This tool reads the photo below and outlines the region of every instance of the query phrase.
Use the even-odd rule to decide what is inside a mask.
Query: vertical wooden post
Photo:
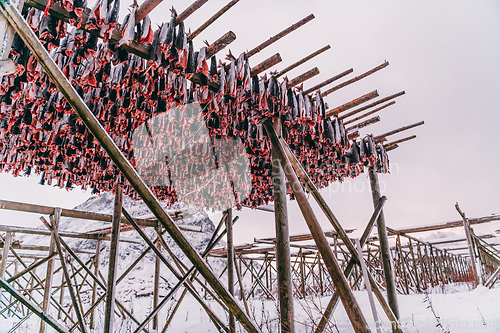
[[[400,319],[397,298],[397,294],[391,262],[387,232],[383,211],[381,211],[378,218],[377,223],[378,232],[380,247],[381,260],[383,264],[384,274],[386,283],[388,302],[396,318]],[[369,174],[370,182],[374,207],[376,207],[381,197],[380,189],[377,175],[374,169],[370,167]]]
[[[8,231],[5,235],[3,249],[2,255],[2,259],[0,263],[0,278],[5,278],[5,273],[7,266],[7,262],[9,251],[10,246],[12,242],[12,233]]]
[[[54,266],[54,257],[47,262],[45,285],[44,288],[44,293],[42,307],[42,311],[47,314],[49,314],[48,311],[50,304],[50,300],[52,292],[52,286]],[[56,252],[56,239],[54,238],[54,234],[52,234],[49,249],[49,255],[50,255]],[[46,333],[46,322],[42,320],[40,323],[40,333]],[[58,228],[58,225],[53,225],[52,228]]]
[[[458,203],[456,203],[455,207],[461,216],[463,221],[463,224],[466,236],[470,258],[472,270],[474,277],[475,284],[477,285],[481,282],[480,281],[477,270],[475,257],[473,247],[473,245],[470,233],[470,227],[467,219],[465,215],[460,209]]]
[[[301,285],[302,298],[305,299],[306,297],[306,289],[305,274],[304,269],[305,271],[304,263],[305,257],[303,253],[303,249],[301,248],[299,253],[300,257],[300,263],[299,261],[300,267]]]
[[[99,270],[100,252],[102,244],[102,240],[98,239],[100,240],[97,240],[96,248],[96,252],[94,258],[94,274],[95,276],[99,276]],[[97,288],[98,286],[97,281],[94,280],[92,291],[92,303],[93,305],[96,301],[97,297]],[[91,330],[95,330],[95,308],[94,308],[91,313],[90,318],[90,328]]]
[[[363,255],[362,248],[360,241],[357,237],[355,241],[358,254],[360,260],[360,264],[363,276],[364,284],[368,295],[372,313],[376,326],[377,333],[381,333],[380,325],[379,320],[376,309],[375,304],[373,297],[372,292],[370,281],[368,277],[368,274],[366,266]]]
[[[370,332],[365,319],[358,304],[338,263],[334,256],[331,248],[312,208],[307,198],[290,162],[287,157],[284,148],[283,148],[270,120],[266,120],[263,124],[270,139],[272,147],[276,153],[281,165],[284,169],[285,175],[291,187],[303,216],[319,251],[325,261],[325,266],[327,267],[333,283],[339,292],[341,300],[343,304],[354,330],[357,333],[366,332]]]
[[[233,237],[232,214],[232,207],[226,210],[227,247],[227,268],[228,278],[228,290],[231,295],[234,295],[234,248]],[[235,318],[233,314],[229,312],[229,325],[230,333],[235,333]]]
[[[412,258],[412,264],[414,272],[416,288],[418,292],[421,292],[420,284],[420,280],[416,263],[416,259],[414,253],[414,251],[412,245],[411,239],[409,237],[408,241],[409,241],[408,245],[409,245],[410,254]]]
[[[115,187],[115,197],[112,224],[108,273],[107,288],[106,301],[104,327],[103,332],[106,333],[113,333],[113,328],[114,312],[116,291],[115,288],[116,284],[118,253],[119,248],[120,228],[123,195],[122,186],[117,183]]]
[[[154,279],[153,302],[153,309],[156,309],[159,303],[159,283],[161,271],[161,266],[160,268],[161,261],[159,257],[160,256],[155,255],[155,266]],[[157,333],[159,328],[158,315],[153,316],[153,328]],[[156,243],[157,250],[161,251],[161,244],[158,236],[158,238],[158,239]],[[157,225],[159,226],[156,226],[157,232],[160,236],[161,234],[161,225]]]
[[[286,333],[294,333],[293,304],[292,281],[291,263],[288,220],[285,177],[284,173],[274,149],[272,149],[272,177],[274,204],[276,237],[276,257],[277,279],[278,291],[280,307],[280,316],[281,332]],[[274,128],[278,135],[281,135],[281,124],[278,118],[273,124]]]
[[[401,268],[401,272],[403,276],[403,280],[405,288],[406,294],[409,295],[409,292],[408,279],[405,264],[405,260],[403,254],[401,243],[400,235],[398,233],[397,238],[397,249],[399,253],[400,261],[399,263]]]

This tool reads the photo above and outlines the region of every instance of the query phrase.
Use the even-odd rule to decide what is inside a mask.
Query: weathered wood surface
[[[251,77],[252,77],[259,74],[264,71],[272,67],[282,61],[282,59],[279,53],[277,53],[262,62],[251,69]]]
[[[316,91],[321,88],[345,76],[353,72],[353,68],[351,68],[324,81],[304,91],[304,94],[308,94],[312,92]]]
[[[330,45],[328,45],[318,50],[298,61],[278,72],[275,76],[277,78],[285,74],[291,70],[297,67],[313,58],[331,48]]]
[[[353,118],[349,120],[344,120],[343,122],[344,126],[345,126],[352,123],[362,119],[368,116],[380,111],[385,108],[395,104],[396,102],[394,101],[392,101],[380,107],[370,111],[364,114],[357,117]]]
[[[314,68],[290,80],[287,84],[287,89],[288,89],[300,84],[305,81],[319,74],[320,72],[318,68],[316,67],[314,67]]]
[[[405,90],[400,92],[381,99],[370,104],[357,109],[350,112],[339,117],[340,120],[344,120],[346,118],[354,115],[358,113],[363,111],[380,104],[400,96],[405,94]]]
[[[375,144],[376,143],[383,142],[387,140],[387,136],[393,135],[416,127],[425,124],[425,122],[423,121],[422,121],[396,129],[385,133],[374,137]]]
[[[376,90],[355,99],[340,106],[333,109],[329,110],[326,111],[326,118],[331,117],[339,114],[340,113],[359,105],[379,96],[377,90]]]
[[[306,17],[274,36],[269,38],[268,40],[264,42],[247,52],[246,53],[246,57],[249,58],[254,55],[258,53],[270,45],[294,31],[305,24],[314,19],[314,16],[315,15],[311,14]]]
[[[209,19],[198,28],[194,31],[192,33],[188,34],[188,41],[191,41],[209,26],[225,13],[239,1],[240,0],[232,0],[226,5],[222,8]]]
[[[370,332],[369,328],[356,300],[341,270],[338,262],[334,256],[331,248],[311,207],[299,181],[274,130],[273,126],[268,119],[263,123],[270,139],[272,147],[275,151],[283,169],[304,217],[320,253],[323,259],[334,284],[340,294],[340,297],[355,332]]]
[[[348,132],[352,132],[351,131],[363,128],[372,124],[376,123],[380,121],[380,117],[378,116],[376,116],[356,124],[350,127],[346,128],[347,133]]]
[[[344,82],[340,84],[329,89],[323,93],[322,92],[321,97],[325,97],[333,92],[353,83],[358,81],[382,69],[388,66],[389,64],[386,60],[384,63],[360,75],[354,78]]]
[[[415,135],[411,135],[413,136],[406,137],[402,139],[397,140],[384,144],[384,147],[386,147],[399,144],[416,138],[417,136]]]

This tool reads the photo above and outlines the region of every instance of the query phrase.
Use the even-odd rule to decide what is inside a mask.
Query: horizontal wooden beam
[[[45,206],[4,200],[0,200],[0,209],[23,212],[33,213],[45,215],[53,215],[55,211],[56,207]],[[99,213],[62,208],[62,217],[66,217],[86,220],[90,220],[106,222],[112,222],[112,215]],[[135,219],[139,225],[147,227],[154,227],[158,224],[156,219]],[[176,211],[169,214],[176,222],[186,217],[183,211]],[[121,223],[129,224],[128,222],[123,216]]]
[[[304,91],[304,94],[308,94],[317,90],[341,78],[353,72],[353,68],[351,68],[347,70],[330,78],[308,89]]]
[[[364,103],[379,96],[377,90],[375,90],[344,104],[333,109],[329,110],[326,111],[326,117],[328,118],[339,114],[340,113],[350,109],[354,107]]]
[[[227,5],[222,8],[202,25],[194,31],[188,35],[188,41],[192,40],[208,27],[210,25],[214,22],[226,12],[240,0],[231,0]]]
[[[415,135],[414,135],[401,139],[390,142],[386,144],[384,144],[384,147],[390,147],[388,146],[399,145],[397,144],[402,143],[416,138],[417,136]]]
[[[294,24],[293,25],[274,36],[269,38],[268,40],[262,43],[246,53],[246,57],[249,58],[254,55],[261,51],[265,48],[297,29],[307,23],[313,19],[315,15],[311,14]]]
[[[349,120],[344,120],[343,122],[344,126],[357,121],[364,118],[377,112],[396,103],[395,101],[392,101],[380,107],[370,111],[364,114]]]
[[[463,221],[461,220],[454,221],[425,226],[400,229],[396,231],[404,234],[422,232],[429,231],[433,231],[451,228],[459,227],[463,227]],[[486,223],[494,221],[500,221],[500,215],[490,215],[492,216],[487,216],[476,218],[468,218],[469,224],[473,225],[478,224]],[[393,233],[388,230],[388,234],[395,234]]]
[[[380,117],[378,116],[376,116],[362,122],[356,124],[348,128],[346,128],[346,132],[348,132],[366,127],[367,126],[376,123],[380,121]]]
[[[275,77],[277,78],[283,75],[293,69],[308,61],[313,58],[331,48],[330,45],[328,45],[318,50],[298,61],[287,67],[276,74]]]
[[[318,68],[314,66],[314,68],[290,80],[287,84],[287,89],[291,88],[298,85],[307,80],[319,74],[320,72]]]
[[[405,91],[401,91],[401,92],[391,95],[374,102],[357,109],[350,112],[339,117],[340,120],[344,120],[346,118],[354,115],[358,113],[373,107],[382,103],[384,103],[388,101],[403,95],[405,94]]]
[[[383,142],[387,140],[387,136],[393,135],[416,127],[425,124],[425,122],[423,121],[422,121],[396,129],[380,135],[374,137],[375,144],[376,143]]]
[[[389,64],[386,60],[384,63],[360,75],[354,78],[344,82],[340,84],[329,89],[323,93],[322,92],[321,97],[325,97],[333,92],[353,83],[358,81],[382,69],[388,66]]]
[[[49,230],[43,229],[23,227],[14,226],[0,225],[0,232],[13,232],[27,234],[33,234],[37,235],[50,236],[52,235]],[[79,233],[64,231],[66,232],[59,232],[60,237],[76,238],[83,239],[106,240],[110,241],[110,237],[84,233]],[[129,243],[141,244],[141,242],[135,239],[121,237],[119,241]]]
[[[262,62],[251,69],[251,77],[252,77],[259,74],[264,71],[272,67],[282,61],[282,59],[279,53],[276,53],[276,54],[270,57]]]

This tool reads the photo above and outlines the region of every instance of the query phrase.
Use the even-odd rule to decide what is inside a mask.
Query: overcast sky
[[[499,212],[500,186],[500,155],[498,129],[500,122],[500,3],[496,1],[463,1],[459,0],[433,1],[284,1],[242,0],[195,39],[195,48],[202,47],[202,40],[214,41],[231,29],[238,39],[228,47],[236,55],[257,45],[294,23],[312,13],[316,16],[314,20],[251,58],[251,64],[255,65],[279,51],[283,61],[271,70],[280,70],[329,43],[331,49],[289,73],[287,77],[292,78],[316,66],[320,69],[320,74],[303,85],[306,89],[351,67],[355,72],[339,82],[363,73],[387,60],[391,65],[377,73],[328,96],[325,100],[332,108],[376,89],[382,98],[405,89],[406,95],[398,98],[395,105],[378,113],[381,121],[362,130],[362,134],[372,133],[376,135],[422,120],[425,125],[390,137],[390,141],[416,134],[417,139],[401,144],[399,149],[389,152],[392,174],[379,176],[383,192],[388,198],[384,211],[388,227],[399,228],[435,223],[460,218],[453,206],[457,200],[467,216],[481,216]],[[322,193],[344,227],[363,229],[373,210],[367,173],[341,184],[334,184]],[[29,179],[0,174],[0,199],[68,207],[74,207],[91,195],[78,189],[69,192],[37,184],[38,178]],[[246,210],[239,213],[240,219],[235,228],[236,243],[251,242],[254,237],[271,237],[274,233],[273,214]],[[185,21],[187,26],[194,30],[229,1],[211,0]],[[180,12],[185,9],[187,1],[174,0],[160,4],[151,16],[154,24],[169,20],[169,9],[172,5]],[[38,215],[0,212],[1,224],[38,225]],[[291,234],[307,232],[307,228],[294,202],[289,204]],[[325,230],[332,229],[317,206],[313,205]],[[500,229],[500,225],[492,222],[486,231]],[[122,13],[128,12],[125,6],[131,1],[122,1]],[[227,48],[217,55],[222,58],[227,52]]]

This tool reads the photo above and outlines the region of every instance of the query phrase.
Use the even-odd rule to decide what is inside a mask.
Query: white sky
[[[238,39],[229,47],[235,56],[255,46],[311,13],[317,16],[314,20],[250,59],[253,66],[279,51],[283,61],[271,70],[279,70],[330,43],[331,49],[288,74],[290,79],[316,66],[321,74],[306,82],[304,87],[308,88],[351,67],[355,72],[337,83],[358,75],[388,60],[390,65],[379,72],[328,96],[325,100],[332,108],[376,89],[382,98],[405,89],[406,95],[398,98],[395,105],[378,113],[382,121],[365,129],[361,133],[380,134],[424,119],[425,125],[390,137],[390,141],[416,134],[417,139],[401,144],[399,148],[389,153],[393,174],[380,176],[383,193],[389,198],[384,210],[388,227],[400,228],[458,219],[454,206],[457,200],[468,216],[481,216],[499,212],[500,178],[497,173],[500,168],[497,128],[500,124],[500,33],[500,3],[496,1],[472,1],[452,0],[430,1],[284,1],[242,0],[226,14],[195,39],[195,47],[200,48],[203,40],[214,41],[229,30],[234,31]],[[356,179],[333,185],[324,192],[325,198],[344,227],[363,229],[373,210],[367,173]],[[0,199],[67,207],[73,207],[91,195],[76,189],[70,192],[37,184],[38,178],[24,179],[2,174],[0,178]],[[235,228],[236,243],[251,242],[254,238],[269,237],[274,235],[273,214],[244,210]],[[194,30],[229,1],[211,0],[186,20],[186,26]],[[153,23],[168,21],[172,4],[179,13],[191,2],[175,0],[160,4],[151,16]],[[38,225],[38,215],[0,212],[1,224]],[[307,228],[295,203],[289,203],[291,234],[307,232]],[[312,204],[325,230],[332,229],[318,208]],[[489,232],[500,229],[500,225],[494,222],[484,229]],[[125,7],[130,1],[122,1],[122,14],[127,11]],[[219,59],[227,53],[227,49],[218,54]]]

